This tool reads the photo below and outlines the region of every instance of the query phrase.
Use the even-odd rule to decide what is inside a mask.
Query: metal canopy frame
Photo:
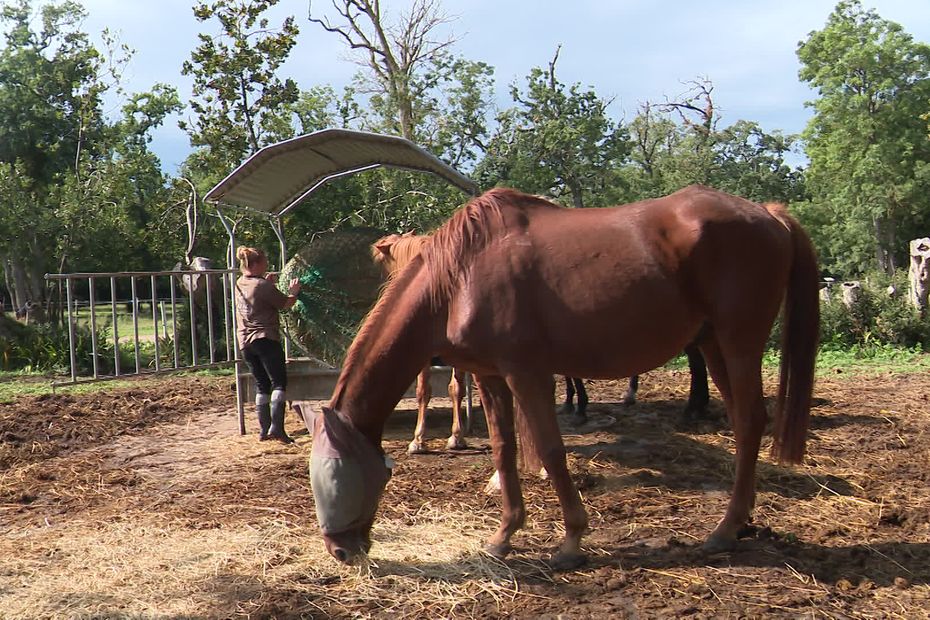
[[[214,204],[248,209],[275,217],[280,217],[302,202],[320,187],[331,180],[379,167],[390,167],[434,174],[471,195],[477,195],[478,187],[474,182],[432,154],[401,137],[342,129],[326,129],[267,146],[250,157],[207,193],[203,200]]]
[[[381,167],[387,167],[433,174],[474,197],[480,193],[476,183],[424,149],[401,137],[344,129],[325,129],[264,147],[241,164],[204,196],[204,202],[215,206],[217,214],[229,237],[228,269],[234,269],[236,260],[235,233],[223,210],[227,208],[244,211],[267,218],[279,242],[281,269],[287,262],[287,246],[282,223],[283,216],[302,203],[329,181]],[[245,434],[243,392],[240,377],[242,361],[237,341],[234,337],[237,404],[241,434]],[[469,396],[466,406],[471,421],[471,384],[468,380],[467,389]],[[284,339],[286,359],[291,359],[289,337]],[[235,312],[232,325],[235,331]]]

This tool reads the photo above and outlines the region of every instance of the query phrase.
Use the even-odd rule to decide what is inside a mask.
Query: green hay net
[[[284,315],[292,341],[303,354],[334,367],[339,367],[362,321],[376,300],[383,281],[381,268],[372,261],[370,245],[387,233],[373,228],[349,228],[318,235],[285,265],[279,277],[279,287],[284,290],[291,278],[299,278],[302,288],[294,307]]]

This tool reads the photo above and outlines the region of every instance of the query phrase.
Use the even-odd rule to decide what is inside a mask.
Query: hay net
[[[279,277],[279,287],[284,291],[291,278],[298,278],[302,286],[297,302],[284,317],[292,342],[306,355],[333,367],[339,367],[362,321],[377,299],[383,280],[381,268],[373,263],[370,248],[373,242],[385,235],[383,230],[359,226],[318,234],[285,265]]]

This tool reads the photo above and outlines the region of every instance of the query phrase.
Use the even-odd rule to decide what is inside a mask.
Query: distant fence
[[[49,274],[45,278],[64,287],[70,355],[70,378],[52,383],[57,386],[104,381],[125,377],[153,375],[226,366],[235,363],[238,357],[235,334],[235,309],[232,295],[237,271],[229,269],[182,271]],[[80,372],[76,346],[80,326],[90,328],[91,371]],[[96,337],[103,327],[113,332],[103,339]],[[150,312],[143,314],[141,307],[150,304]],[[120,292],[130,290],[130,299]],[[140,333],[140,323],[145,323],[145,329]],[[111,346],[112,352],[102,352]]]

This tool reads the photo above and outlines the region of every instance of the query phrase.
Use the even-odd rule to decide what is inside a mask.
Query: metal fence
[[[49,274],[45,278],[63,287],[70,354],[70,378],[54,382],[58,386],[105,381],[119,378],[221,367],[236,363],[238,356],[235,334],[235,309],[232,293],[237,272],[232,269],[212,269],[199,271],[179,271]],[[90,365],[81,364],[77,358],[77,340],[82,331],[90,334]],[[151,322],[140,334],[140,322]],[[103,337],[97,337],[107,330],[111,332]]]

